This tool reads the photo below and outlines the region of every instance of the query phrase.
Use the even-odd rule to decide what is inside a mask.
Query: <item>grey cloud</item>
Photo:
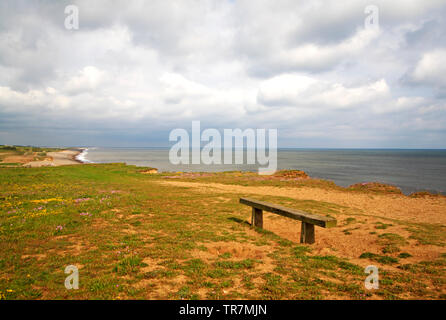
[[[0,143],[45,144],[55,143],[68,145],[99,144],[166,145],[169,130],[179,127],[189,128],[191,120],[201,120],[204,126],[219,128],[252,127],[279,128],[279,141],[285,146],[357,146],[361,147],[408,146],[445,147],[446,109],[444,77],[437,69],[428,67],[427,57],[442,57],[433,53],[446,48],[444,1],[375,1],[380,10],[381,34],[363,33],[364,9],[369,1],[324,2],[310,3],[291,0],[271,1],[226,1],[208,0],[188,2],[184,1],[38,1],[9,0],[0,2]],[[69,31],[64,28],[64,7],[72,3],[80,7],[80,31]],[[306,78],[315,83],[302,90],[300,81]]]

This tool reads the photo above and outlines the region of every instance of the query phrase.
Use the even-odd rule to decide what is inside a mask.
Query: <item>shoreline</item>
[[[440,178],[446,174],[444,163],[446,156],[446,150],[410,150],[380,151],[365,149],[356,150],[344,149],[334,150],[302,149],[303,151],[294,148],[286,151],[277,153],[277,169],[284,170],[303,170],[313,178],[331,181],[341,187],[347,188],[356,184],[375,182],[396,186],[406,195],[426,191],[430,193],[446,195],[446,187],[445,180]],[[157,168],[159,172],[165,173],[170,172],[222,172],[229,171],[254,172],[258,170],[259,165],[241,165],[231,164],[225,165],[224,163],[208,166],[202,163],[196,165],[188,164],[173,165],[169,161],[167,149],[162,148],[102,147],[91,147],[85,157],[89,160],[97,159],[98,163],[108,163],[119,162],[144,167],[152,167]]]
[[[24,164],[23,167],[45,167],[49,166],[54,167],[54,166],[73,165],[79,165],[84,163],[75,158],[82,152],[78,149],[65,149],[65,150],[54,152],[49,152],[48,155],[51,159],[47,159],[39,161],[32,161]]]
[[[70,149],[75,151],[79,152],[78,153],[72,156],[72,160],[77,162],[81,164],[91,163],[91,162],[84,160],[86,159],[81,159],[82,155],[87,153],[88,148],[76,148],[74,149]]]
[[[60,151],[48,153],[52,160],[32,161],[24,164],[23,167],[34,167],[57,166],[69,165],[88,164],[94,163],[84,158],[90,148],[80,148],[76,147],[74,148],[68,148]],[[334,183],[338,187],[347,190],[354,188],[368,189],[372,186],[371,190],[378,185],[378,189],[393,189],[392,193],[404,195],[408,197],[427,196],[446,196],[446,194],[440,191],[414,188],[415,189],[419,189],[411,192],[403,192],[402,188],[394,184],[384,183],[372,181],[357,183],[352,184],[346,187],[337,184],[330,179],[318,178],[308,176],[309,179],[321,180]],[[181,174],[213,174],[227,172],[231,172],[232,170],[226,171],[212,171],[208,172],[196,171],[185,171]],[[275,174],[270,176],[266,176],[267,179],[275,176],[278,172],[291,171],[300,171],[298,170],[278,170]],[[157,173],[176,173],[173,171],[162,171],[156,167]],[[252,171],[239,171],[242,173],[249,173]],[[148,166],[140,166],[142,169]]]

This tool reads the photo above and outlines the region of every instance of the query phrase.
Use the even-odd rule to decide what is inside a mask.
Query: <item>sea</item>
[[[398,187],[406,194],[419,191],[424,191],[446,194],[446,150],[398,149],[298,149],[284,148],[277,151],[277,164],[278,170],[287,169],[303,170],[312,177],[330,180],[341,186],[346,187],[353,184],[367,182],[380,182],[394,185]],[[133,165],[157,168],[161,172],[207,172],[230,171],[258,171],[259,165],[203,165],[175,165],[169,162],[169,148],[120,148],[88,147],[78,156],[79,160],[89,163],[114,163],[119,162]]]

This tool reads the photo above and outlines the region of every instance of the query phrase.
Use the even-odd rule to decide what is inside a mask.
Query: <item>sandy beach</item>
[[[74,165],[82,164],[82,161],[76,160],[76,156],[82,152],[78,150],[64,150],[59,152],[50,152],[47,154],[48,158],[44,160],[40,161],[32,161],[23,165],[26,167],[36,167],[51,166]]]

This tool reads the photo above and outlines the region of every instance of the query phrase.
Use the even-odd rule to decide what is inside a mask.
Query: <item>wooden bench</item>
[[[247,205],[252,207],[252,212],[251,225],[259,228],[263,228],[263,211],[267,211],[296,220],[302,221],[302,225],[300,241],[302,243],[306,243],[310,244],[315,242],[315,236],[314,227],[315,225],[326,228],[336,227],[337,220],[333,218],[309,213],[289,208],[283,206],[247,198],[240,198],[240,203]]]

